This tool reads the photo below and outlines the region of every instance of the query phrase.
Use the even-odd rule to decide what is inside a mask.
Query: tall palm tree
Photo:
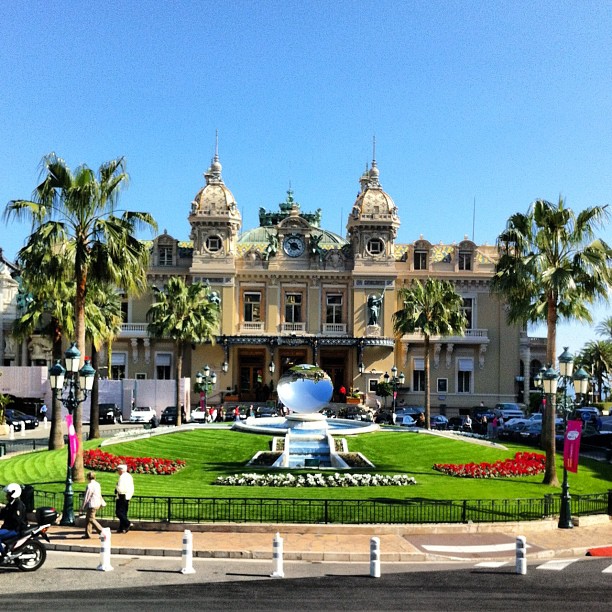
[[[51,269],[55,276],[76,284],[74,303],[76,342],[84,356],[85,352],[85,306],[88,284],[91,280],[110,282],[128,291],[143,291],[146,287],[146,271],[149,253],[146,245],[136,238],[135,233],[140,226],[156,229],[155,222],[149,213],[125,211],[118,217],[116,206],[120,190],[128,181],[124,159],[120,158],[101,164],[97,174],[84,164],[73,171],[54,152],[42,159],[42,181],[35,189],[32,200],[14,200],[8,203],[4,218],[27,218],[32,221],[33,231],[18,254],[18,261],[27,261],[33,268],[32,277],[45,274]],[[80,406],[76,409],[75,422],[79,445],[73,473],[75,481],[84,481],[82,453],[82,415]],[[64,265],[67,259],[71,265]]]
[[[399,289],[399,296],[403,307],[392,315],[394,332],[398,336],[413,333],[422,333],[424,338],[425,398],[425,425],[429,430],[430,426],[431,401],[430,394],[430,340],[432,336],[463,335],[467,325],[467,321],[463,311],[463,299],[455,290],[451,282],[427,277],[425,281],[413,280],[410,286]]]
[[[45,279],[40,279],[40,284],[33,286],[29,283],[28,266],[23,269],[21,281],[30,298],[26,301],[19,317],[13,323],[13,334],[20,339],[26,338],[37,332],[50,337],[52,342],[52,355],[54,360],[62,360],[62,342],[65,335],[71,338],[74,331],[74,287],[69,285],[60,279],[49,276]],[[62,425],[62,404],[58,396],[54,394],[51,415],[51,427],[48,445],[49,450],[53,450],[63,448],[64,444]]]
[[[172,339],[175,345],[176,359],[175,377],[176,381],[177,426],[182,423],[181,404],[179,383],[182,376],[182,366],[185,347],[194,343],[200,344],[209,341],[214,341],[214,334],[218,328],[220,310],[218,302],[210,299],[210,288],[198,282],[189,285],[180,277],[171,277],[162,291],[156,290],[156,300],[147,313],[149,335],[158,339]]]
[[[604,241],[595,237],[595,230],[602,226],[610,214],[606,206],[590,207],[575,215],[560,196],[557,205],[544,200],[536,200],[525,214],[517,213],[509,218],[505,229],[497,239],[500,255],[492,283],[492,290],[503,295],[507,300],[509,322],[517,323],[547,321],[547,362],[553,366],[556,362],[556,338],[557,324],[560,318],[591,321],[588,305],[606,296],[612,280],[609,266],[612,259],[612,250]],[[558,486],[555,458],[555,409],[545,413],[543,431],[546,456],[545,484]]]
[[[99,378],[99,351],[102,346],[117,336],[121,330],[122,319],[121,306],[121,299],[112,285],[95,283],[91,286],[88,293],[86,322],[87,326],[87,335],[91,342],[91,363],[96,373],[90,397],[91,408],[89,438],[91,439],[100,437],[99,422],[99,405],[98,400]]]

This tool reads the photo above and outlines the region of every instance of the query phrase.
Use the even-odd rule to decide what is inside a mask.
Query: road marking
[[[603,573],[612,573],[612,565],[610,565],[601,572]]]
[[[461,546],[435,545],[429,545],[423,544],[422,548],[428,551],[433,552],[456,553],[479,553],[512,551],[516,549],[516,543],[503,543],[505,544],[483,545]]]
[[[500,562],[491,561],[487,562],[481,562],[475,565],[475,567],[490,568],[498,568],[508,564],[506,563],[509,563],[504,561]]]
[[[559,571],[564,569],[573,563],[579,560],[577,559],[564,559],[552,560],[538,566],[537,569],[546,570]]]

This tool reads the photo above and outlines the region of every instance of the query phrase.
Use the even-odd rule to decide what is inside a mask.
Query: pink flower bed
[[[186,464],[185,460],[142,457],[116,456],[97,449],[84,451],[84,467],[91,470],[111,472],[116,470],[118,465],[123,464],[127,465],[129,472],[139,474],[170,475],[183,468]]]
[[[545,456],[537,453],[527,452],[517,452],[514,458],[497,461],[494,463],[444,464],[434,464],[433,468],[448,475],[463,478],[486,478],[509,477],[537,475],[544,472],[545,468]]]

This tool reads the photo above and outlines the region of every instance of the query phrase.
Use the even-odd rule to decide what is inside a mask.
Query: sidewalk
[[[128,534],[111,534],[112,554],[180,556],[182,551],[183,530],[189,527],[193,537],[193,556],[203,558],[272,559],[274,538],[277,533],[283,537],[284,560],[352,562],[369,562],[370,540],[375,536],[380,540],[381,562],[422,562],[455,559],[510,559],[515,557],[516,536],[526,536],[529,558],[551,558],[555,556],[584,556],[590,548],[612,546],[612,520],[606,515],[580,518],[580,525],[568,530],[558,529],[556,521],[500,524],[434,525],[279,525],[247,524],[165,525],[135,524]],[[96,537],[89,540],[81,538],[84,530],[80,527],[65,527],[55,526],[49,532],[51,543],[46,546],[52,550],[80,552],[100,552],[100,540]]]

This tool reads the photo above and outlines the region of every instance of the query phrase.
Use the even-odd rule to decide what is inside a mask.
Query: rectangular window
[[[173,266],[173,251],[172,246],[159,246],[159,266]]]
[[[414,251],[414,270],[427,270],[427,251]]]
[[[124,323],[128,322],[128,300],[126,299],[122,299],[121,304],[121,314],[122,322]]]
[[[458,393],[471,393],[472,391],[471,387],[472,383],[473,359],[461,358],[458,361],[458,367],[457,390]]]
[[[459,252],[458,257],[458,269],[460,270],[467,271],[472,270],[472,252]]]
[[[413,383],[412,385],[413,391],[421,391],[421,392],[425,390],[425,378],[424,363],[424,359],[420,358],[415,358],[413,361]]]
[[[464,314],[467,321],[467,329],[473,329],[473,314],[474,298],[463,298],[463,302],[462,311]]]
[[[285,297],[285,322],[290,323],[295,323],[302,322],[302,294],[296,293],[288,293]]]
[[[121,380],[126,378],[127,372],[126,364],[127,364],[127,353],[119,353],[113,352],[111,362],[111,378],[114,380]]]
[[[440,395],[441,394],[447,393],[448,389],[448,379],[446,378],[438,378],[437,381],[437,391]]]
[[[170,380],[172,377],[171,369],[172,355],[169,353],[157,353],[155,357],[155,362],[156,378],[159,380]]]
[[[343,295],[332,295],[328,294],[326,297],[326,323],[332,324],[335,323],[342,323]]]
[[[257,292],[244,292],[244,322],[261,322],[261,293]]]

